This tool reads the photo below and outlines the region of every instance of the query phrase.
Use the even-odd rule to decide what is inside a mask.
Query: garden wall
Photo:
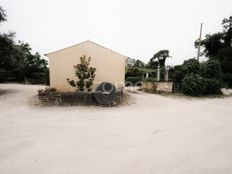
[[[144,91],[153,92],[166,92],[171,93],[173,90],[173,82],[144,82],[142,86],[142,88]]]
[[[49,89],[41,90],[38,91],[38,95],[40,100],[43,104],[54,105],[98,105],[98,103],[95,98],[95,94],[98,92],[85,92],[81,91],[73,92],[56,92],[56,90],[52,88]],[[123,95],[123,91],[120,89],[115,92],[115,97],[113,101],[106,105],[109,106],[113,106],[118,104],[121,102]]]

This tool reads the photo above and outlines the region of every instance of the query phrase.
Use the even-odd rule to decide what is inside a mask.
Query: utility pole
[[[198,45],[199,43],[198,48],[197,59],[199,62],[200,54],[201,40],[202,32],[203,22],[202,24],[201,22],[200,31],[199,41]]]

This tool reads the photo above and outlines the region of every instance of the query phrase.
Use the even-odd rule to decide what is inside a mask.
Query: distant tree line
[[[25,43],[21,41],[17,42],[17,43],[14,41],[15,33],[11,32],[9,33],[0,33],[0,82],[8,82],[8,81],[37,84],[48,84],[49,82],[49,71],[47,66],[48,64],[46,60],[41,58],[40,54],[38,53],[33,54],[31,49],[28,43]],[[3,8],[1,6],[0,9],[0,24],[3,22],[7,21],[6,14]]]
[[[151,57],[148,63],[144,63],[144,62],[138,59],[136,59],[128,58],[127,63],[127,67],[140,68],[156,69],[158,66],[159,64],[162,67],[166,66],[165,65],[166,59],[172,56],[169,55],[169,50],[161,50],[157,52],[152,56],[154,57]]]

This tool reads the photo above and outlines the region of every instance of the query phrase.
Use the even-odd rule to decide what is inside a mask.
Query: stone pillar
[[[165,69],[165,81],[168,81],[169,79],[169,70],[167,69]]]
[[[160,81],[160,65],[158,65],[157,72],[157,81]]]
[[[150,78],[149,77],[149,73],[146,73],[146,79]]]

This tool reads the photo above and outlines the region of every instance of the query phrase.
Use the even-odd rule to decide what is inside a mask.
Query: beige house
[[[96,85],[102,82],[109,82],[113,84],[117,87],[120,86],[124,86],[125,74],[125,69],[127,57],[93,42],[88,40],[84,42],[53,52],[44,55],[49,58],[50,78],[50,86],[57,89],[57,91],[64,92],[69,92],[74,91],[77,89],[70,86],[67,82],[67,78],[77,80],[79,79],[75,75],[75,71],[74,66],[80,63],[80,57],[84,55],[91,58],[90,66],[96,68],[96,75],[94,83],[94,89]]]

